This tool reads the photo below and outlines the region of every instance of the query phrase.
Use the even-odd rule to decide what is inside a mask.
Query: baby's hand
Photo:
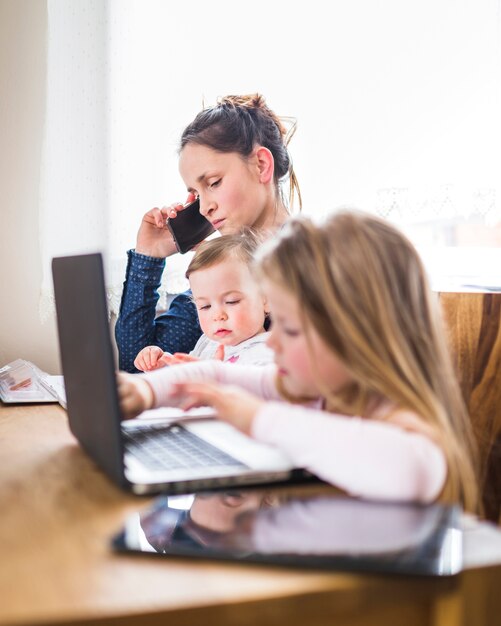
[[[165,353],[162,349],[157,346],[147,346],[138,353],[134,362],[136,368],[142,371],[151,371],[163,367],[169,363],[162,358],[166,355],[170,357],[170,353]]]
[[[184,410],[201,406],[212,406],[215,410],[218,418],[229,423],[246,434],[250,436],[253,419],[263,404],[262,400],[237,386],[221,385],[206,383],[174,383],[171,397],[177,401],[177,405]]]
[[[127,374],[120,371],[117,375],[117,385],[120,408],[123,419],[131,419],[153,406],[154,398],[153,390],[142,376]]]

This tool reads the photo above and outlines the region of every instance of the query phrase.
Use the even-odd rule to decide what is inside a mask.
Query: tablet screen
[[[459,508],[437,504],[425,506],[367,501],[334,495],[316,494],[298,496],[271,489],[250,490],[199,493],[159,497],[149,510],[129,516],[122,532],[113,539],[113,546],[117,551],[140,552],[164,556],[180,556],[255,562],[343,571],[358,571],[433,576],[449,576],[460,572],[462,561],[462,540]]]

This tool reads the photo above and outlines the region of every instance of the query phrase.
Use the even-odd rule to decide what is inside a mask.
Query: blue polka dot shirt
[[[148,345],[156,345],[168,352],[190,352],[202,333],[198,320],[196,308],[190,298],[191,292],[187,291],[174,297],[167,312],[156,316],[156,307],[159,297],[158,291],[166,260],[142,255],[131,249],[128,253],[128,261],[119,314],[115,328],[115,334],[119,355],[119,369],[130,372],[138,372],[133,363],[139,351]]]

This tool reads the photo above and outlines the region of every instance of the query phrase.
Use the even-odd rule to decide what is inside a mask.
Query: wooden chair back
[[[439,296],[454,361],[456,366],[464,399],[472,421],[473,428],[479,447],[481,486],[485,518],[501,524],[501,324],[501,293],[451,293],[441,292]]]

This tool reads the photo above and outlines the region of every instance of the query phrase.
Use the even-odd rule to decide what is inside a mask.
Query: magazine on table
[[[66,400],[63,376],[51,375],[44,372],[31,362],[24,359],[17,359],[0,368],[0,398],[5,404],[17,403],[21,404],[28,403],[43,403],[58,402],[66,409]]]

